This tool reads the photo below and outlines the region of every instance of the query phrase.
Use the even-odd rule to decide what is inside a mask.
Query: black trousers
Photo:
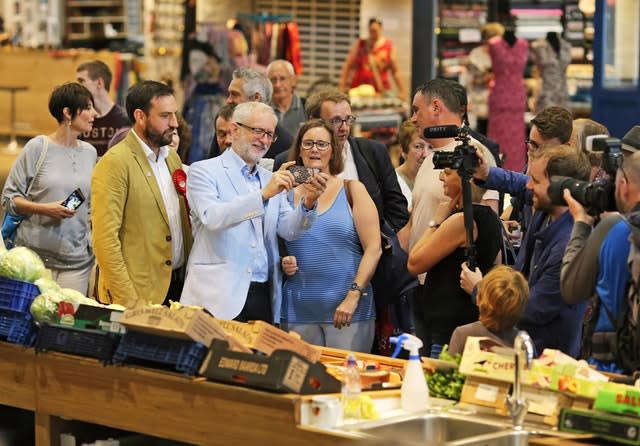
[[[269,323],[273,323],[273,314],[271,304],[270,287],[269,282],[251,282],[247,295],[247,298],[244,306],[240,313],[234,320],[242,322],[247,322],[253,320],[261,320]]]
[[[184,278],[183,267],[178,269],[172,271],[172,272],[170,285],[165,299],[162,305],[169,306],[171,301],[179,302],[182,292],[184,284]]]

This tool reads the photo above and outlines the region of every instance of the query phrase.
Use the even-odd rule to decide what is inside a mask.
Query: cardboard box
[[[285,393],[314,394],[336,393],[341,391],[341,383],[327,372],[324,366],[319,362],[311,362],[306,358],[290,350],[275,350],[269,356],[231,351],[225,341],[214,340],[211,349],[200,370],[200,374],[213,380],[248,387]]]
[[[249,350],[232,337],[228,335],[215,318],[204,309],[193,307],[184,307],[172,310],[163,306],[147,306],[128,309],[123,312],[120,323],[128,329],[179,339],[189,339],[209,347],[214,339],[220,339],[228,342],[234,350],[249,352]]]
[[[504,382],[491,380],[470,376],[466,378],[461,395],[460,402],[495,408],[497,413],[505,415],[508,413],[506,405],[506,398],[509,394],[511,384]]]
[[[67,314],[58,319],[58,323],[62,325],[68,325],[76,328],[89,329],[93,329],[122,334],[126,330],[120,323],[123,311],[111,309],[106,307],[80,304],[73,315]]]
[[[459,367],[460,373],[469,376],[473,376],[481,378],[488,378],[493,381],[498,381],[513,382],[514,378],[515,369],[514,350],[500,345],[490,338],[482,337],[468,337],[465,346]]]
[[[634,386],[616,383],[605,383],[600,390],[595,400],[594,409],[606,412],[627,415],[640,416],[640,389]]]
[[[268,355],[279,349],[292,351],[297,353],[311,362],[315,362],[319,360],[320,356],[320,351],[306,342],[274,326],[262,321],[254,321],[247,323],[224,320],[217,321],[227,334],[238,340],[245,346],[259,351]]]

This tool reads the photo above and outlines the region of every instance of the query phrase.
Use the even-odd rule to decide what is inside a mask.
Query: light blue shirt
[[[268,257],[264,241],[264,219],[262,214],[251,219],[253,231],[252,233],[253,237],[251,245],[253,249],[252,264],[252,282],[266,282],[268,279]],[[233,160],[240,167],[242,175],[246,182],[248,189],[257,192],[262,190],[262,186],[258,168],[254,168],[253,173],[249,172],[249,166],[233,151]]]

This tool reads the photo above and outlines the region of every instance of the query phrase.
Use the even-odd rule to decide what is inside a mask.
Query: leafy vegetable
[[[58,310],[58,304],[62,300],[62,295],[54,290],[48,290],[36,297],[31,305],[30,311],[36,322],[54,322]]]
[[[39,256],[35,252],[28,248],[24,247],[17,247],[8,251],[0,256],[0,276],[30,282],[32,283],[44,276],[46,268]]]
[[[40,292],[40,293],[44,293],[49,290],[56,291],[60,291],[60,287],[57,282],[49,278],[42,277],[35,281],[34,284],[39,288]]]
[[[427,382],[429,389],[430,396],[449,399],[459,401],[462,390],[465,380],[465,376],[460,373],[457,369],[438,370],[432,374],[426,376]],[[448,352],[448,345],[445,344],[443,347],[438,359],[446,361],[454,362],[459,366],[461,358],[460,353],[453,356]]]

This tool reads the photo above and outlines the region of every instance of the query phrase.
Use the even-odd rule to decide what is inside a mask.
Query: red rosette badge
[[[184,198],[187,211],[188,214],[190,214],[190,210],[186,194],[187,176],[186,172],[182,168],[178,168],[173,172],[172,176],[172,180],[178,194]]]

